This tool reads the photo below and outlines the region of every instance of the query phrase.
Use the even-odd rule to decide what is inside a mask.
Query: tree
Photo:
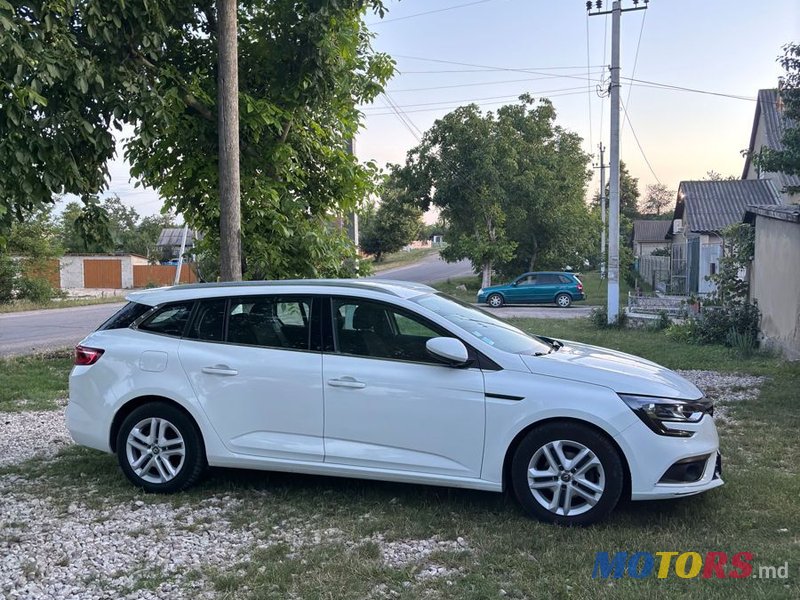
[[[409,197],[398,180],[397,170],[395,167],[391,174],[387,176],[381,188],[381,200],[377,208],[371,207],[364,213],[359,234],[361,249],[366,253],[375,256],[375,262],[380,262],[385,254],[398,251],[415,239],[423,228],[422,211]]]
[[[754,159],[762,171],[784,173],[788,175],[800,175],[800,43],[790,43],[783,46],[784,54],[779,60],[786,73],[781,79],[779,95],[783,105],[783,117],[787,125],[783,137],[781,150],[764,147]],[[786,191],[790,193],[800,193],[800,186],[789,186]]]
[[[710,181],[730,181],[737,180],[740,178],[734,175],[730,175],[724,176],[714,170],[710,170],[706,172],[706,176],[702,179]]]
[[[668,188],[665,184],[658,183],[647,185],[645,196],[643,203],[643,216],[654,216],[659,217],[662,215],[662,211],[666,212],[667,207],[672,204],[676,196],[676,192]]]
[[[19,7],[0,1],[0,165],[0,221],[5,224],[31,206],[52,203],[54,193],[73,193],[86,200],[106,187],[108,160],[116,153],[111,129],[131,125],[134,133],[124,146],[134,176],[158,191],[167,205],[183,215],[192,227],[207,233],[204,245],[218,253],[220,220],[216,89],[217,91],[218,18],[211,1],[165,0],[31,2]],[[352,210],[372,191],[375,165],[362,165],[347,151],[347,141],[357,133],[361,116],[356,106],[375,99],[394,70],[390,57],[372,50],[362,15],[369,9],[383,15],[382,0],[247,0],[239,3],[239,88],[242,238],[247,278],[336,275],[355,250],[343,234],[329,225],[337,215]],[[99,213],[93,208],[83,221],[99,223]]]
[[[411,192],[424,210],[432,205],[441,209],[441,217],[447,225],[448,245],[441,253],[444,258],[451,261],[468,258],[482,275],[483,286],[490,285],[492,270],[510,271],[535,264],[549,251],[548,261],[558,254],[571,260],[571,252],[584,242],[575,232],[587,210],[583,203],[584,188],[590,174],[586,169],[589,157],[580,151],[580,138],[555,125],[555,111],[548,99],[535,103],[530,96],[522,96],[519,104],[502,107],[495,113],[482,113],[476,105],[463,106],[437,121],[423,137],[421,144],[409,152],[404,178]]]

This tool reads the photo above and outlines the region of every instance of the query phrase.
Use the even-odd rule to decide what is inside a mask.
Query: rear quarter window
[[[126,328],[150,310],[151,306],[134,302],[129,302],[99,327],[98,330],[109,330]]]
[[[137,326],[139,330],[166,335],[178,337],[183,336],[192,311],[193,305],[194,304],[191,300],[186,302],[179,302],[166,305],[158,309]]]

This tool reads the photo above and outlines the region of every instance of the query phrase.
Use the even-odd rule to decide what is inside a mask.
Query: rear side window
[[[134,302],[128,302],[125,306],[116,313],[101,325],[97,330],[109,330],[127,328],[135,321],[149,311],[152,307],[147,305]]]
[[[559,278],[562,284],[568,284],[575,283],[573,280],[568,277],[563,275],[559,275]]]
[[[233,344],[300,350],[309,350],[310,346],[312,298],[308,297],[287,297],[247,296],[231,299],[228,310],[228,323],[227,342]]]
[[[560,283],[559,277],[557,275],[549,274],[544,274],[539,276],[538,281],[539,284],[555,284]]]
[[[199,302],[198,309],[186,336],[187,338],[205,341],[223,342],[224,338],[224,332],[226,299],[213,299]]]
[[[138,325],[138,329],[159,334],[180,337],[184,334],[192,309],[194,303],[191,300],[186,302],[180,302],[166,305],[160,308],[152,315]]]

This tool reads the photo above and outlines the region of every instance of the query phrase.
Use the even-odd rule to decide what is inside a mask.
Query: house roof
[[[756,215],[800,224],[800,205],[761,206],[748,206],[744,219],[745,222],[752,223]]]
[[[778,89],[761,89],[758,93],[758,97],[747,155],[744,167],[742,178],[746,178],[751,164],[753,154],[757,154],[760,148],[755,148],[756,139],[759,123],[763,118],[765,145],[774,150],[783,150],[783,139],[787,126],[791,125],[791,121],[785,118],[778,109]],[[800,186],[800,176],[777,173],[777,178],[781,189],[790,186]]]
[[[745,213],[750,205],[772,206],[781,204],[781,197],[771,180],[740,180],[704,181],[684,181],[680,183],[676,205],[673,219],[682,219],[685,231],[697,233],[719,233],[729,225],[742,222]],[[673,233],[673,220],[670,224],[668,235]]]
[[[184,228],[162,228],[157,244],[158,247],[167,246],[181,246]],[[187,235],[186,246],[191,248],[194,244],[195,238],[195,232],[189,228]],[[202,235],[198,235],[197,240],[202,239]]]
[[[671,220],[634,220],[633,229],[633,242],[666,242],[666,238],[671,224]]]

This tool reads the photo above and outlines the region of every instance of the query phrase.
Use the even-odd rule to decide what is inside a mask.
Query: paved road
[[[73,346],[120,308],[122,303],[87,306],[0,314],[0,357],[55,349]]]
[[[506,306],[496,309],[483,305],[478,306],[488,312],[502,318],[526,318],[549,319],[571,319],[588,317],[595,306],[572,305],[570,308],[564,309],[554,306],[545,305],[527,306]]]
[[[372,278],[410,281],[427,284],[445,280],[449,278],[467,276],[473,274],[471,262],[465,260],[454,263],[447,263],[437,254],[432,254],[424,257],[421,261],[405,266],[386,270],[373,275]]]

